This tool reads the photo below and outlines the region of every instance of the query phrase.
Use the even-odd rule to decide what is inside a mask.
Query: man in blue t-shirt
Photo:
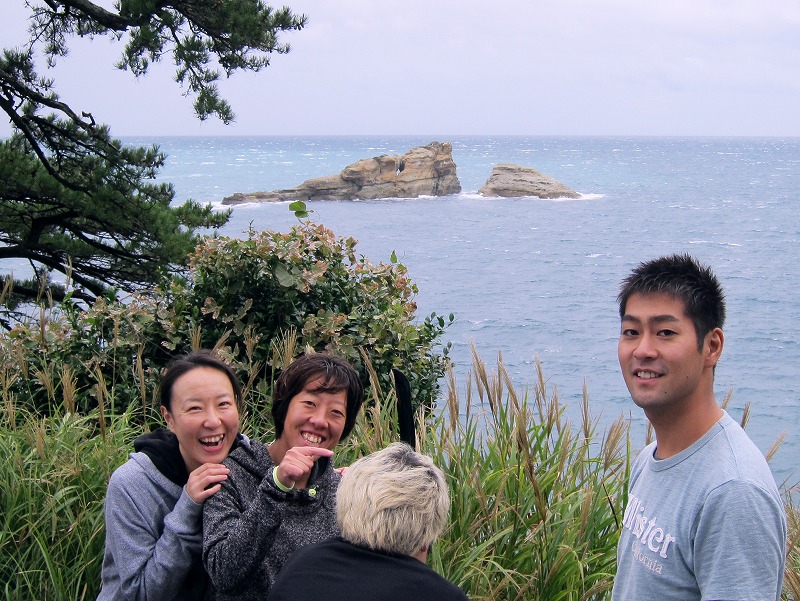
[[[631,468],[628,499],[618,549],[618,569],[613,590],[613,601],[641,599],[680,600],[779,601],[786,555],[786,519],[780,495],[765,458],[741,428],[717,403],[713,390],[714,370],[723,350],[725,309],[724,293],[715,275],[689,255],[672,255],[640,264],[623,282],[618,298],[622,328],[617,351],[623,376],[635,404],[641,407],[654,429],[657,440],[643,450]]]

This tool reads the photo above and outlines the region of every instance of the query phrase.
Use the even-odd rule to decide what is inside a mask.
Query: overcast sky
[[[72,43],[72,53],[52,72],[61,98],[79,110],[91,111],[96,120],[110,124],[114,135],[426,134],[617,135],[733,135],[800,136],[800,3],[796,0],[495,0],[404,0],[398,3],[375,0],[298,0],[288,3],[294,11],[309,16],[307,28],[282,37],[293,45],[290,54],[274,56],[271,66],[257,75],[238,73],[220,86],[238,116],[235,125],[197,121],[181,89],[172,80],[174,68],[168,60],[143,80],[113,69],[122,46],[101,41]],[[4,48],[26,40],[27,14],[23,0],[1,0],[0,39]],[[11,131],[3,118],[0,136]]]

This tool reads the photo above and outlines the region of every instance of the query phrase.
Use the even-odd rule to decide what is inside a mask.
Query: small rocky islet
[[[344,168],[339,174],[310,179],[293,188],[268,192],[235,193],[223,199],[222,204],[229,205],[245,203],[326,200],[370,200],[386,198],[416,198],[420,196],[446,196],[462,192],[452,154],[452,145],[448,142],[432,142],[426,145],[413,148],[404,154],[391,156],[385,154],[360,160]],[[554,179],[532,168],[508,163],[495,164],[489,177],[478,193],[487,197],[534,197],[546,199],[561,198],[581,198],[580,194]]]

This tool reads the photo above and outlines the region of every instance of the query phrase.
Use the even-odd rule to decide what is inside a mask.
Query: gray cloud
[[[190,101],[172,81],[172,66],[166,62],[141,81],[112,67],[120,48],[102,40],[75,42],[71,55],[61,61],[54,74],[62,99],[110,124],[115,135],[194,134],[389,134],[716,135],[800,135],[800,77],[800,4],[773,0],[639,2],[632,0],[568,0],[471,2],[411,0],[396,4],[369,0],[298,0],[289,6],[309,16],[307,29],[284,37],[293,47],[291,54],[274,57],[272,65],[260,74],[238,74],[220,85],[237,113],[237,124],[200,123],[192,117]],[[0,24],[0,37],[6,45],[24,40],[24,9],[20,0]]]

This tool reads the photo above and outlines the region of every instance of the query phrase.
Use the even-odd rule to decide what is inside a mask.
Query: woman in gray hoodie
[[[239,600],[264,599],[287,558],[297,549],[338,534],[335,517],[335,494],[341,477],[333,468],[332,456],[335,445],[350,433],[363,400],[363,387],[356,371],[343,360],[324,354],[311,354],[300,357],[282,372],[275,384],[272,410],[277,438],[269,446],[254,441],[233,451],[224,463],[231,471],[218,492],[205,503],[203,511],[203,559],[218,600],[235,599]]]
[[[109,482],[104,508],[106,533],[100,601],[123,599],[131,601],[187,601],[205,598],[208,580],[200,559],[202,544],[202,504],[217,492],[230,471],[221,463],[233,447],[247,445],[247,440],[238,433],[242,388],[233,370],[208,352],[199,351],[175,360],[164,375],[160,384],[161,412],[168,426],[137,438],[129,460],[114,471]]]

